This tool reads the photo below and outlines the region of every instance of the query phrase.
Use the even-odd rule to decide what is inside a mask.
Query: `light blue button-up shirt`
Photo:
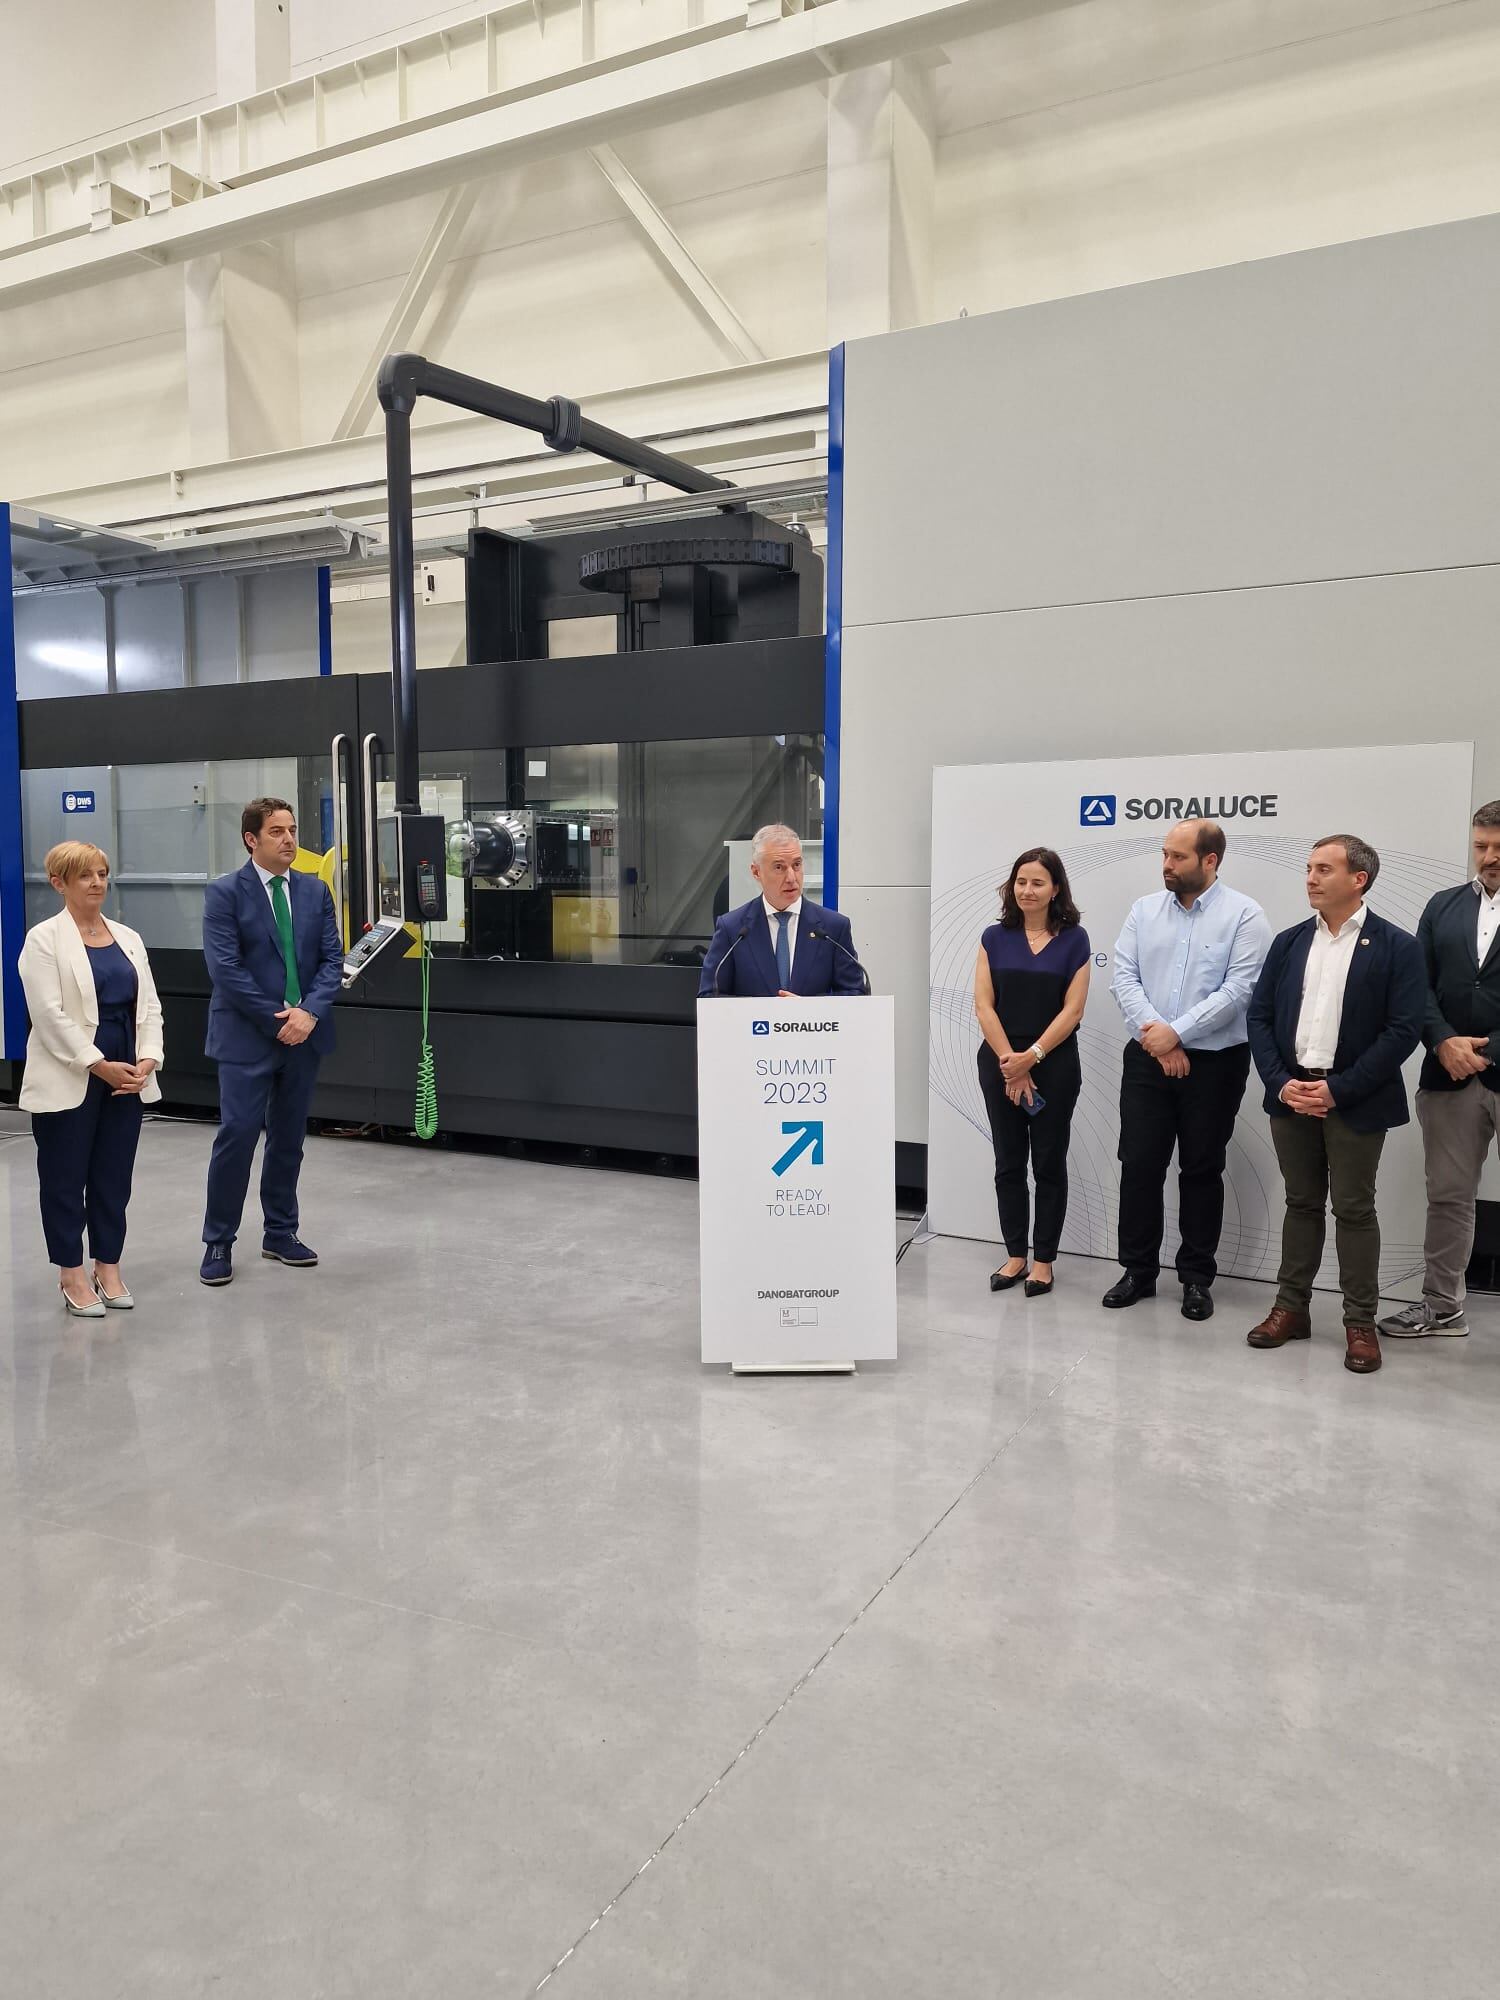
[[[1258,903],[1217,880],[1185,910],[1173,891],[1164,890],[1135,902],[1115,946],[1112,991],[1133,1036],[1138,1039],[1149,1022],[1160,1021],[1172,1027],[1186,1049],[1219,1050],[1247,1041],[1246,1010],[1271,943],[1271,927]]]

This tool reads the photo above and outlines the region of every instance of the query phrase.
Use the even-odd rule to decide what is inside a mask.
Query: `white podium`
[[[860,1359],[894,1359],[897,1352],[894,1226],[894,1003],[889,996],[849,998],[707,999],[698,1002],[701,1328],[701,1360],[748,1370],[847,1369]]]

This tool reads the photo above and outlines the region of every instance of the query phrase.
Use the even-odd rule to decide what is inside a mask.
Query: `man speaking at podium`
[[[811,997],[867,994],[870,983],[853,949],[851,927],[847,917],[803,898],[803,857],[799,835],[783,824],[761,827],[752,838],[750,868],[761,892],[751,902],[720,917],[702,968],[698,997]]]

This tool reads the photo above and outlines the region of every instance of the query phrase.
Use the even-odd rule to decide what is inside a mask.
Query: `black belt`
[[[1322,1081],[1326,1079],[1333,1073],[1331,1069],[1317,1068],[1311,1068],[1296,1066],[1295,1073],[1297,1079],[1305,1081]]]

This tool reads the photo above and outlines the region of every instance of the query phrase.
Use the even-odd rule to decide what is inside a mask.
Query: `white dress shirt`
[[[1476,948],[1479,966],[1483,966],[1500,924],[1500,892],[1493,896],[1486,892],[1481,879],[1476,877],[1473,883],[1479,907]]]
[[[787,909],[785,913],[789,919],[786,928],[788,948],[788,968],[795,966],[798,929],[803,899],[799,896]],[[763,903],[769,928],[774,960],[776,941],[779,927],[778,920],[780,914],[763,895]]]
[[[1305,972],[1302,1001],[1295,1036],[1295,1053],[1299,1068],[1331,1070],[1334,1064],[1340,1030],[1343,1001],[1349,970],[1368,909],[1363,903],[1336,932],[1331,931],[1322,915],[1318,914]]]

